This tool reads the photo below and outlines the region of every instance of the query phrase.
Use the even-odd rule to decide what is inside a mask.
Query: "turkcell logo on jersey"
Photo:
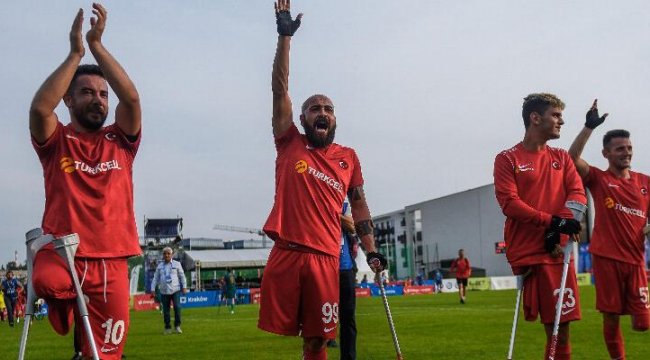
[[[624,206],[619,203],[616,202],[613,198],[609,197],[608,196],[605,200],[605,207],[609,209],[613,209],[619,211],[620,211],[629,215],[637,216],[645,219],[646,215],[645,211]]]
[[[106,172],[113,170],[119,170],[123,169],[119,166],[118,160],[111,160],[104,162],[99,163],[93,166],[81,161],[75,160],[68,156],[63,156],[60,160],[60,168],[66,173],[71,173],[77,170],[94,175],[99,173]]]
[[[307,170],[308,166],[307,162],[303,160],[300,160],[296,163],[295,168],[298,173],[303,173]]]
[[[300,174],[307,172],[307,174],[314,176],[316,179],[325,183],[336,190],[340,193],[343,193],[343,185],[336,180],[332,177],[312,167],[304,160],[299,160],[295,165],[295,170]]]
[[[66,173],[71,173],[75,171],[76,170],[74,162],[74,160],[70,157],[65,156],[61,158],[60,163],[60,168]]]

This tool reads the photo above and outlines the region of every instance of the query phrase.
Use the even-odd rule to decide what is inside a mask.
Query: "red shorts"
[[[542,324],[553,324],[555,317],[555,313],[561,282],[563,268],[563,264],[539,264],[530,266],[531,272],[524,281],[524,312],[526,321],[535,321],[539,314]],[[560,321],[561,323],[578,320],[581,318],[580,304],[574,265],[572,260],[569,266]]]
[[[86,299],[90,322],[99,355],[103,360],[121,359],[129,324],[129,287],[127,262],[125,258],[93,259],[75,258],[75,267]],[[52,326],[57,333],[64,335],[69,332],[73,319],[78,329],[83,329],[83,325],[76,302],[76,292],[65,261],[55,252],[51,244],[39,251],[35,257],[32,280],[36,294],[45,299],[49,309],[48,317]],[[82,330],[82,344],[84,357],[91,357],[90,345],[87,340],[86,333]]]
[[[328,339],[335,339],[338,321],[339,303],[339,258],[321,253],[305,252],[306,248],[295,248],[289,249],[277,243],[272,250],[263,274],[261,290],[260,312],[258,325],[260,329],[274,333],[284,335],[308,337],[320,337]]]
[[[648,315],[650,304],[648,300],[648,283],[644,266],[627,263],[595,255],[592,255],[593,273],[595,279],[596,295],[596,308],[602,312],[624,315]]]

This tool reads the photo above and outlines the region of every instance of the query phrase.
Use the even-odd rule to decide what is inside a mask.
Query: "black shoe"
[[[78,353],[74,355],[71,360],[83,360],[83,357],[81,353]]]
[[[460,301],[461,304],[465,304],[465,300],[461,298]]]
[[[329,348],[337,348],[338,346],[337,342],[333,339],[329,340],[328,339],[327,346]]]

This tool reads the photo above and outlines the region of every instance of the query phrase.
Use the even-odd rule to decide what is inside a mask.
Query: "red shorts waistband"
[[[280,239],[277,239],[274,246],[278,247],[278,248],[286,250],[302,252],[315,254],[320,255],[324,255],[331,256],[331,255],[297,243]]]

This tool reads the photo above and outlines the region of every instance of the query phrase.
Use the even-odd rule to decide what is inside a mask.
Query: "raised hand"
[[[292,19],[290,12],[290,0],[278,0],[278,2],[274,3],[276,18],[277,30],[279,35],[284,36],[292,36],[297,30],[300,26],[303,15],[302,12],[298,14],[295,20]]]
[[[599,116],[597,105],[597,99],[595,99],[593,104],[589,111],[586,114],[586,118],[585,127],[593,130],[604,122],[606,117],[610,114],[606,113],[601,116]]]
[[[102,5],[97,3],[93,3],[93,13],[95,16],[90,19],[91,28],[86,35],[86,39],[89,45],[92,44],[101,43],[101,38],[104,31],[107,17],[107,11]]]
[[[85,49],[83,43],[83,38],[81,33],[83,20],[83,9],[79,9],[78,13],[76,15],[71,28],[70,35],[69,34],[71,48],[70,51],[72,54],[76,54],[80,57],[83,57],[85,53]]]

